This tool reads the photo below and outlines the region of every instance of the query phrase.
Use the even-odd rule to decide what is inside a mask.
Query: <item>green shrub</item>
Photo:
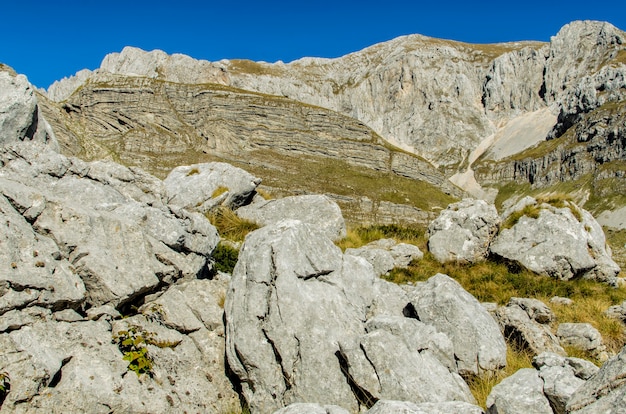
[[[132,326],[127,330],[120,331],[112,338],[118,347],[123,354],[123,359],[129,362],[128,369],[134,372],[138,375],[145,374],[152,375],[153,361],[148,353],[147,344],[147,338],[153,334],[140,331],[136,326]]]
[[[0,407],[1,407],[7,395],[10,390],[10,378],[7,372],[0,372]]]
[[[237,262],[238,258],[239,251],[235,248],[225,243],[219,243],[213,253],[212,257],[214,262],[215,270],[226,273],[232,273],[233,270]]]

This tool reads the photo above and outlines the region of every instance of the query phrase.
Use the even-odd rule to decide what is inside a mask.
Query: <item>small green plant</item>
[[[0,372],[0,405],[1,407],[10,389],[10,378],[8,373],[4,372]]]
[[[142,374],[152,375],[153,361],[148,353],[147,344],[147,338],[154,334],[141,331],[136,326],[132,326],[127,330],[120,331],[112,338],[118,347],[123,354],[123,359],[129,362],[128,369],[134,372],[139,376]]]
[[[237,262],[238,258],[239,251],[237,249],[226,243],[219,243],[213,253],[212,256],[214,262],[215,270],[226,273],[232,273],[233,270]]]

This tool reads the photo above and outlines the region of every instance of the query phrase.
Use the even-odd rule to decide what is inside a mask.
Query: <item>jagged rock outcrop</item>
[[[44,143],[56,150],[58,144],[50,127],[43,118],[37,102],[35,91],[24,75],[18,75],[4,66],[0,66],[0,130],[3,134],[0,138],[0,145],[4,146],[11,143],[25,140]]]
[[[18,79],[3,86],[1,95],[17,97],[0,111],[7,122],[0,125],[0,136],[4,137],[0,159],[0,247],[0,366],[3,384],[0,404],[3,412],[47,413],[52,412],[214,412],[227,411],[239,405],[238,397],[226,373],[221,301],[225,295],[227,281],[198,279],[208,275],[209,258],[218,241],[217,231],[204,216],[168,204],[165,188],[160,180],[140,170],[102,161],[89,163],[54,152],[54,136],[46,133],[45,120],[38,118],[37,102],[29,86]],[[141,313],[122,319],[122,312],[126,315],[144,302]]]
[[[588,352],[598,360],[604,362],[609,358],[600,332],[589,323],[561,323],[558,327],[556,334],[559,338],[560,343],[565,346],[570,346]]]
[[[383,306],[375,300],[407,297],[391,289],[391,284],[377,279],[370,264],[363,259],[345,254],[308,224],[292,220],[287,220],[262,228],[247,236],[234,271],[226,302],[227,355],[230,367],[241,381],[243,395],[254,412],[269,412],[295,402],[323,402],[355,410],[361,405],[369,407],[382,398],[417,402],[474,401],[469,389],[457,372],[453,357],[461,350],[452,350],[450,340],[432,327],[406,316],[409,303],[406,299],[397,306]],[[481,354],[483,368],[490,369],[492,361]],[[467,347],[477,347],[474,343],[480,338],[465,338]]]
[[[447,209],[441,212],[438,218],[431,222],[428,228],[428,249],[439,262],[443,263],[452,261],[473,263],[485,259],[489,251],[489,245],[496,234],[501,220],[494,206],[489,204],[482,200],[464,199],[463,201],[449,205]]]
[[[607,413],[616,414],[623,411],[624,403],[626,399],[626,382],[623,375],[626,371],[626,347],[624,347],[618,355],[610,359],[583,385],[577,389],[568,401],[566,408],[568,413]]]
[[[412,307],[420,321],[435,326],[438,330],[447,334],[453,342],[456,363],[459,372],[466,375],[498,370],[506,365],[506,344],[498,326],[494,319],[476,299],[462,288],[458,282],[443,274],[437,274],[424,283],[418,285],[410,297]]]
[[[550,309],[544,304],[536,299],[520,298],[511,298],[508,304],[497,309],[495,317],[502,329],[502,331],[507,340],[528,351],[535,355],[545,352],[550,352],[561,355],[565,355],[565,351],[561,346],[558,338],[552,331],[549,325],[554,319],[554,315]]]
[[[490,246],[491,253],[519,264],[537,273],[563,280],[567,280],[580,277],[602,281],[611,284],[616,284],[616,276],[620,271],[619,267],[611,258],[610,251],[607,247],[603,230],[590,213],[580,208],[570,201],[557,199],[536,200],[528,196],[504,214],[504,227]]]
[[[278,199],[262,200],[237,209],[236,214],[242,218],[263,225],[273,224],[285,219],[293,219],[302,221],[311,225],[332,240],[338,240],[346,236],[346,225],[341,210],[337,204],[324,195],[305,195],[288,197]]]

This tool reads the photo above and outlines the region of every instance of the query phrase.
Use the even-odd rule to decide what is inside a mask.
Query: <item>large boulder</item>
[[[541,302],[535,299],[519,298],[511,298],[508,304],[497,309],[495,316],[500,325],[505,337],[510,341],[515,343],[520,347],[536,355],[546,352],[551,352],[562,355],[566,354],[561,346],[558,339],[551,330],[549,324],[554,318],[554,316],[547,306]]]
[[[50,127],[43,118],[38,106],[35,90],[24,75],[17,75],[12,71],[0,66],[0,146],[22,141],[33,141],[43,143],[58,151],[58,144]]]
[[[370,407],[379,399],[401,399],[415,402],[474,401],[469,389],[458,374],[447,365],[454,365],[450,341],[445,335],[404,314],[408,306],[406,296],[375,276],[372,266],[362,258],[344,254],[329,239],[310,225],[296,220],[285,220],[262,228],[248,235],[241,250],[226,299],[225,315],[228,365],[241,382],[243,395],[253,412],[272,412],[293,403],[322,403],[340,406],[350,411],[358,411],[360,406]],[[391,304],[376,303],[377,295],[390,298]],[[392,296],[406,299],[396,303]]]
[[[257,186],[261,183],[260,179],[241,169],[226,163],[214,162],[175,167],[169,174],[164,181],[168,199],[170,204],[198,211],[203,213],[218,205],[222,205],[234,209],[247,204],[252,200]]]
[[[567,413],[583,414],[600,413],[614,414],[623,413],[626,400],[626,381],[624,381],[626,374],[626,347],[624,347],[618,355],[608,360],[598,371],[573,393],[567,404]]]
[[[506,343],[498,325],[493,318],[477,299],[462,288],[460,284],[447,275],[437,274],[426,282],[416,285],[410,295],[411,304],[418,319],[424,323],[432,325],[438,330],[448,335],[453,343],[455,357],[459,373],[464,374],[478,374],[488,371],[496,371],[506,365]]]
[[[588,323],[562,323],[558,326],[556,334],[559,338],[561,344],[565,346],[569,346],[588,352],[600,361],[605,361],[608,359],[608,355],[606,351],[606,347],[603,343],[603,339],[599,331],[590,324]]]
[[[548,353],[543,353],[533,358],[533,365],[539,372],[539,377],[544,381],[543,391],[551,406],[555,414],[565,414],[567,401],[571,398],[572,394],[592,375],[590,372],[595,372],[599,369],[588,361],[576,358],[564,357],[556,354]]]
[[[302,195],[261,201],[239,208],[236,212],[239,217],[255,222],[263,226],[276,223],[281,220],[288,219],[300,220],[311,225],[317,229],[324,232],[331,240],[338,240],[346,236],[346,228],[343,216],[339,207],[336,203],[324,195]]]
[[[544,384],[537,371],[533,369],[520,369],[514,374],[506,378],[494,387],[488,397],[486,402],[488,414],[516,414],[520,413],[535,414],[554,414],[548,400],[543,393],[543,388]]]
[[[515,262],[536,273],[564,280],[580,277],[602,281],[612,284],[618,283],[616,277],[621,268],[611,259],[610,249],[607,248],[605,236],[601,227],[591,214],[567,200],[554,199],[542,201],[527,197],[504,214],[504,227],[492,243],[490,249],[492,253],[507,260]]]
[[[488,253],[490,243],[497,233],[500,219],[495,207],[482,200],[465,199],[459,202],[449,205],[447,209],[442,211],[438,218],[431,222],[428,228],[428,249],[439,262],[443,263],[453,261],[474,263],[485,259]]]
[[[365,414],[482,414],[485,412],[479,407],[470,403],[462,402],[423,403],[413,403],[405,401],[384,400],[380,400]]]

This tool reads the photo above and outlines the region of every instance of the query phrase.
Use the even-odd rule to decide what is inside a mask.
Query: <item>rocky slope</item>
[[[504,307],[484,305],[444,273],[434,275],[424,282],[400,286],[378,277],[392,266],[405,266],[423,256],[417,247],[386,240],[343,252],[330,240],[346,234],[339,208],[323,196],[306,196],[270,203],[254,195],[260,180],[246,172],[222,163],[179,166],[163,181],[137,168],[128,168],[111,161],[88,162],[59,154],[54,134],[42,116],[33,90],[24,77],[4,70],[0,74],[0,324],[0,413],[133,412],[168,413],[191,412],[222,413],[240,412],[240,402],[254,414],[277,413],[481,413],[467,382],[474,375],[492,375],[507,364],[506,338],[536,354],[535,369],[520,370],[494,388],[487,402],[489,412],[620,412],[623,397],[626,348],[599,368],[585,360],[564,356],[559,341],[607,356],[598,332],[587,324],[561,323],[555,336],[549,324],[556,319],[550,309],[537,299],[514,298]],[[611,282],[617,270],[604,250],[602,232],[591,216],[570,203],[563,206],[539,205],[537,217],[524,216],[509,229],[543,227],[546,220],[561,221],[564,229],[533,255],[547,258],[547,275],[560,279],[581,275]],[[219,234],[200,211],[220,204],[261,214],[264,226],[246,237],[232,275],[213,272]],[[493,206],[467,200],[444,211],[431,233],[453,227],[472,244],[487,246],[499,243],[523,253],[516,240],[492,241],[495,221]],[[568,242],[566,250],[590,249],[590,259],[575,269],[580,253],[571,258],[548,246]],[[523,257],[505,256],[530,268]],[[624,304],[612,311],[621,318]]]
[[[83,134],[71,109],[90,111],[80,106],[98,98],[94,86],[101,82],[149,83],[145,78],[170,82],[166,89],[190,90],[185,84],[213,84],[256,92],[290,105],[295,101],[330,109],[357,120],[356,131],[363,131],[365,124],[385,141],[419,156],[438,167],[442,175],[476,196],[494,198],[494,191],[507,182],[518,185],[531,184],[534,188],[575,180],[591,171],[591,182],[613,182],[624,173],[622,151],[610,149],[622,137],[620,119],[607,114],[606,108],[624,102],[626,62],[625,33],[607,23],[582,21],[564,26],[547,44],[525,42],[489,45],[474,45],[430,38],[418,35],[405,36],[335,59],[306,58],[286,64],[244,61],[199,61],[183,55],[168,55],[160,51],[147,52],[131,47],[105,57],[100,68],[93,72],[83,71],[50,87],[48,94],[54,101],[64,101],[69,120],[51,110],[46,113],[63,141],[74,142]],[[243,137],[228,127],[224,130],[186,121],[179,138],[170,131],[157,128],[144,133],[139,125],[120,126],[118,119],[96,121],[109,130],[109,141],[126,142],[129,149],[154,148],[155,140],[145,145],[141,134],[162,137],[162,144],[182,151],[181,142],[197,141],[193,146],[212,152],[229,145],[231,152],[258,131]],[[307,154],[353,156],[345,144],[324,142],[328,151],[303,151]],[[616,204],[599,209],[590,204],[595,214],[624,205],[622,190],[604,184]],[[169,105],[168,94],[142,96],[143,105],[155,105],[156,113]],[[249,119],[251,112],[264,112],[256,103],[243,113],[227,103],[219,111],[235,111],[237,119]],[[590,141],[589,127],[595,130],[591,151],[576,149],[559,150],[562,146],[573,147],[573,135],[578,142]],[[83,148],[94,153],[108,152],[98,144],[86,143],[83,138]],[[438,176],[433,182],[441,183],[441,176],[419,164],[422,175]],[[373,163],[379,169],[381,151],[374,151]],[[519,159],[520,153],[543,142],[538,148]],[[607,196],[600,191],[586,197],[591,199]],[[567,144],[545,143],[546,137]],[[148,166],[156,164],[145,157],[142,164]],[[344,127],[352,122],[343,119],[337,122]],[[360,153],[353,161],[362,162],[364,157]],[[166,127],[176,129],[177,125],[170,123]],[[576,126],[578,132],[568,131]],[[338,120],[336,114],[328,118]]]

